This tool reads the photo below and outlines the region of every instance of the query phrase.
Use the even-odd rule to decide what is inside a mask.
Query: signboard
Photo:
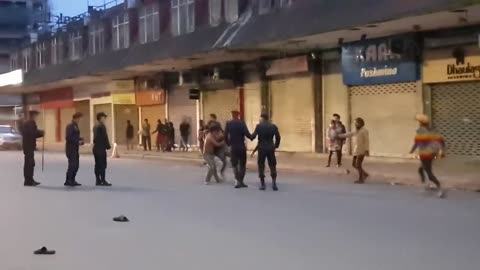
[[[269,76],[281,75],[297,73],[306,72],[308,71],[308,61],[306,56],[295,57],[275,60],[270,63],[270,66],[266,72],[266,75]]]
[[[404,36],[400,37],[394,37],[387,39],[379,39],[362,41],[345,45],[342,49],[342,58],[343,80],[346,85],[362,85],[385,84],[408,82],[417,81],[419,78],[419,67],[416,58],[418,48],[414,39],[409,36]]]
[[[425,59],[423,67],[423,79],[424,83],[432,83],[455,82],[480,80],[480,49],[473,47],[457,47],[453,48],[440,50],[434,50],[425,52]]]
[[[112,94],[112,100],[113,104],[129,105],[133,105],[136,104],[135,101],[135,93],[114,93],[116,94]]]
[[[66,88],[61,88],[50,90],[39,92],[40,102],[40,107],[44,109],[65,108],[69,108],[74,106],[73,97],[73,89],[69,87],[64,87]]]
[[[165,94],[165,90],[161,89],[162,90],[157,90],[137,91],[136,94],[136,104],[140,106],[162,105],[164,105],[166,101]]]
[[[23,81],[23,71],[20,69],[6,73],[0,74],[0,87],[6,86],[13,85],[21,84]]]

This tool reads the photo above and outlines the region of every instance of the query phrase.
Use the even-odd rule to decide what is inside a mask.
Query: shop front
[[[198,109],[198,103],[196,100],[190,99],[189,94],[189,90],[198,87],[197,85],[185,85],[181,86],[177,85],[170,88],[168,92],[168,115],[169,121],[174,122],[175,132],[175,142],[180,145],[180,134],[179,127],[183,120],[185,119],[189,122],[191,129],[189,144],[196,145],[197,141],[198,119],[197,115]]]
[[[202,86],[202,94],[201,99],[203,115],[203,119],[208,122],[210,114],[216,114],[219,122],[220,122],[224,128],[226,124],[232,117],[231,112],[234,110],[241,111],[240,88],[234,85],[233,80],[220,80],[222,81],[210,82],[209,84]]]
[[[165,90],[161,89],[151,89],[145,90],[136,91],[136,103],[139,108],[140,114],[139,118],[140,120],[137,125],[138,129],[140,129],[144,119],[148,119],[148,120],[151,125],[152,131],[156,128],[157,121],[160,120],[164,122],[166,118],[166,99]]]
[[[243,116],[246,124],[251,133],[253,133],[256,127],[259,122],[262,111],[262,80],[260,71],[254,69],[252,70],[244,70],[244,83],[243,87],[244,105]],[[256,145],[256,141],[251,142],[247,140],[247,145],[250,150],[254,149]]]
[[[136,104],[135,92],[129,92],[127,93],[116,93],[112,94],[113,111],[113,115],[112,117],[114,122],[113,124],[114,128],[115,140],[116,143],[122,145],[126,145],[127,141],[126,134],[127,125],[127,121],[130,121],[134,127],[139,127],[139,119],[138,108]]]
[[[269,79],[270,103],[271,119],[278,127],[282,136],[282,142],[280,146],[280,151],[295,152],[315,152],[315,111],[314,78],[313,74],[309,72],[307,56],[301,56],[299,57],[281,59],[273,61],[266,73]]]
[[[413,38],[406,36],[383,39],[370,40],[344,45],[342,52],[342,64],[344,84],[349,86],[350,122],[344,124],[354,130],[353,122],[355,118],[360,117],[365,120],[366,127],[370,132],[370,155],[393,157],[407,157],[412,143],[412,137],[417,127],[415,115],[422,112],[422,93],[421,84],[417,83],[419,76],[419,67],[417,60],[416,44]]]
[[[425,51],[425,58],[423,68],[423,81],[426,85],[426,110],[431,114],[432,122],[432,128],[445,137],[447,145],[447,155],[454,156],[477,159],[480,157],[480,81],[480,49],[475,46],[458,46],[460,47],[432,50]]]
[[[65,140],[65,130],[67,125],[71,122],[73,114],[75,113],[73,98],[73,92],[72,88],[68,87],[39,92],[40,104],[39,104],[42,111],[42,124],[45,131],[45,142],[49,143],[64,142]]]

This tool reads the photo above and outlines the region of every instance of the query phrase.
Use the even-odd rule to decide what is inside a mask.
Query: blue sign
[[[345,45],[342,47],[342,58],[343,80],[346,85],[362,85],[385,84],[417,81],[419,78],[419,67],[417,57],[419,50],[414,39],[408,36],[380,39],[362,41]]]

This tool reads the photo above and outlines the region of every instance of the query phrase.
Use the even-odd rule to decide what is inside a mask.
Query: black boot
[[[101,176],[102,182],[101,180],[101,185],[104,186],[112,186],[112,184],[108,183],[106,180],[105,172],[103,172]]]
[[[278,187],[276,181],[276,177],[273,177],[272,180],[272,187],[273,191],[278,191]]]
[[[96,186],[102,186],[102,182],[101,178],[99,174],[96,174]]]
[[[260,186],[260,190],[265,191],[266,190],[265,179],[263,178],[260,179],[261,185]]]

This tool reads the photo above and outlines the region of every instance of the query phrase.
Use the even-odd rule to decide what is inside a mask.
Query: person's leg
[[[222,147],[219,152],[219,156],[217,156],[221,159],[222,163],[222,166],[220,170],[223,179],[224,177],[224,173],[226,169],[227,163],[227,147],[226,145]]]
[[[435,184],[438,189],[441,189],[441,184],[433,173],[433,160],[427,159],[423,160],[422,161],[422,166],[424,169],[430,181]]]
[[[142,144],[145,152],[147,149],[147,137],[146,136],[142,136]]]
[[[355,166],[358,171],[359,177],[358,181],[355,182],[358,183],[364,183],[365,178],[369,175],[363,170],[363,165],[364,157],[366,156],[362,155],[358,155],[360,156],[357,156]]]
[[[34,178],[34,168],[35,164],[34,153],[32,150],[32,152],[28,152],[24,154],[24,183],[25,185],[29,185],[35,183]]]
[[[101,159],[99,154],[95,152],[94,153],[94,159],[95,163],[94,170],[96,182],[96,185],[100,185],[102,181],[101,176]]]
[[[326,167],[330,167],[331,163],[331,159],[333,154],[333,151],[329,150],[329,153],[327,165]]]
[[[208,184],[210,181],[212,176],[214,176],[217,181],[219,181],[219,178],[217,172],[217,168],[215,160],[215,155],[208,154],[203,156],[207,164],[208,170],[207,175],[205,181]]]
[[[76,176],[79,170],[79,154],[76,154],[74,158],[73,166],[72,175],[73,178],[72,178],[75,183],[76,183]]]
[[[240,188],[241,186],[240,174],[239,169],[239,161],[238,150],[236,149],[232,149],[231,152],[231,162],[236,182],[235,188]]]
[[[423,166],[423,162],[421,160],[421,164],[419,168],[418,167],[418,172],[422,183],[425,183],[425,171]]]
[[[276,191],[278,190],[277,183],[277,172],[276,168],[277,162],[275,154],[275,150],[270,150],[267,155],[268,163],[270,169],[270,173],[272,178],[272,187],[274,191]]]
[[[258,154],[257,163],[259,176],[261,184],[260,188],[261,190],[265,190],[266,189],[265,182],[265,166],[266,156],[267,154],[265,150],[260,149],[258,150]]]
[[[147,138],[148,148],[149,151],[153,150],[152,149],[152,145],[151,138],[150,134]]]
[[[247,154],[246,149],[242,149],[238,154],[238,166],[239,176],[241,187],[245,188],[249,186],[247,185],[246,185],[244,181],[246,173]]]
[[[340,167],[342,164],[342,150],[336,150],[337,163],[337,167]]]
[[[110,183],[106,181],[106,177],[107,161],[107,153],[105,152],[103,152],[101,157],[102,163],[101,177],[102,181],[102,185],[105,186],[111,186],[111,184]]]
[[[71,155],[67,155],[67,161],[68,165],[66,174],[66,178],[65,185],[70,185],[70,184],[72,181],[72,176],[73,164],[72,157]]]

